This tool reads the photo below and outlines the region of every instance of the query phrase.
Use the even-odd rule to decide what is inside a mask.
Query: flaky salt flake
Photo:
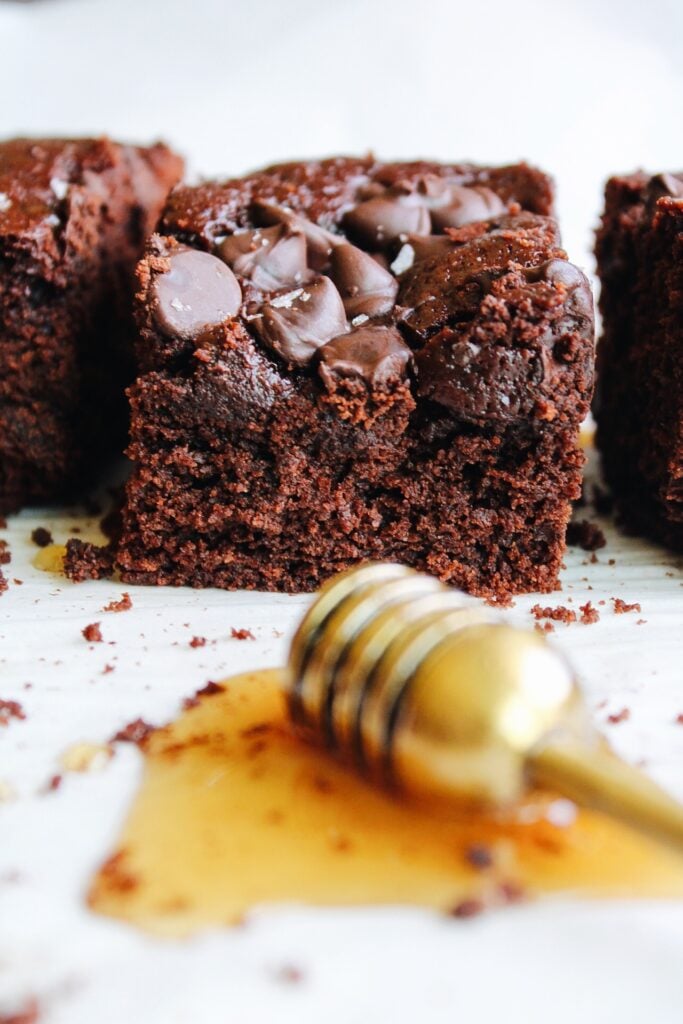
[[[191,310],[191,306],[185,304],[177,297],[170,301],[170,306],[178,312],[187,311]]]
[[[12,205],[12,201],[8,195],[4,192],[0,192],[0,212],[5,212],[10,209]]]
[[[359,314],[351,320],[352,326],[357,327],[369,321],[369,316],[365,314]]]

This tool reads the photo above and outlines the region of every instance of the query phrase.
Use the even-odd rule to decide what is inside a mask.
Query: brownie
[[[175,188],[139,268],[139,376],[130,392],[132,418],[129,454],[133,462],[115,561],[123,581],[307,592],[338,571],[364,559],[391,559],[415,566],[480,595],[497,595],[555,587],[571,501],[579,496],[582,459],[577,432],[590,404],[593,373],[593,308],[587,278],[567,261],[552,214],[553,188],[547,176],[524,164],[499,168],[421,162],[382,164],[370,157],[288,163],[232,181]]]
[[[596,440],[602,456],[605,476],[613,491],[621,520],[631,531],[645,534],[678,549],[683,549],[683,173],[650,175],[641,172],[608,180],[603,218],[597,237],[596,253],[601,284],[600,305],[604,330],[598,348],[599,384],[595,402]]]
[[[182,173],[182,161],[161,144],[146,148],[120,145],[106,139],[17,139],[0,144],[0,513],[12,512],[28,502],[49,501],[70,497],[102,467],[106,458],[124,446],[127,416],[124,389],[133,376],[132,347],[134,324],[131,312],[135,265],[142,253],[145,238],[154,226],[169,190]]]

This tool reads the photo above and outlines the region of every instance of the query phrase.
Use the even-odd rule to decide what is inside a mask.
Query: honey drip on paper
[[[503,817],[431,810],[399,799],[372,787],[322,751],[306,746],[290,733],[277,671],[244,674],[226,682],[222,691],[201,697],[173,723],[150,734],[143,744],[146,761],[143,781],[115,851],[94,878],[88,900],[94,910],[161,934],[177,937],[202,927],[238,922],[251,908],[271,904],[300,904],[320,906],[383,904],[422,905],[444,911],[501,903],[522,893],[534,897],[552,893],[604,896],[683,897],[683,859],[598,814],[580,810],[573,821],[552,822],[572,805],[537,791]]]

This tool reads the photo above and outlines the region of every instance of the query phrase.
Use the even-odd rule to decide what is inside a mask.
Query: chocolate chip
[[[498,195],[491,190],[483,186],[467,186],[451,185],[447,193],[448,201],[443,205],[434,206],[431,211],[431,219],[434,230],[441,231],[449,227],[457,228],[475,221],[487,220],[500,215],[506,212],[506,207]]]
[[[240,307],[242,299],[240,286],[230,268],[219,257],[181,245],[167,256],[168,268],[156,276],[152,286],[152,299],[155,318],[161,330],[170,335],[184,339],[194,339],[209,327],[219,324],[236,315]]]
[[[307,266],[307,249],[305,236],[299,231],[294,231],[283,224],[270,227],[236,233],[224,239],[218,247],[218,254],[237,274],[250,280],[258,288],[264,291],[272,291],[287,287],[294,287],[305,282],[310,276]]]
[[[563,287],[568,295],[566,301],[568,312],[575,316],[592,319],[594,314],[592,293],[589,282],[586,276],[579,268],[565,260],[553,259],[531,268],[527,268],[522,271],[527,280],[531,283],[543,281],[553,285],[559,285]]]
[[[291,366],[305,366],[319,348],[331,339],[347,331],[348,327],[343,302],[334,284],[327,277],[320,277],[312,284],[271,300],[262,307],[261,315],[254,318],[252,325],[263,343],[275,352]]]
[[[328,388],[333,389],[341,378],[360,378],[370,387],[385,386],[402,381],[406,376],[406,371],[411,359],[411,352],[396,328],[383,325],[361,326],[353,331],[329,342],[321,349],[319,369],[321,378]]]
[[[283,225],[292,231],[301,232],[306,240],[308,265],[314,270],[321,271],[327,267],[332,248],[343,239],[300,214],[296,213],[288,208],[261,201],[255,201],[251,208],[251,213],[255,223],[265,225]]]
[[[432,231],[429,213],[421,197],[415,193],[394,195],[388,193],[360,203],[345,214],[343,220],[343,225],[351,237],[366,249],[382,248],[389,245],[401,235],[411,233],[418,235],[427,235]]]
[[[398,289],[398,283],[392,274],[386,270],[371,256],[351,244],[345,243],[335,247],[331,254],[330,275],[342,297],[347,316],[352,319],[360,315],[371,317],[382,315],[392,309]]]

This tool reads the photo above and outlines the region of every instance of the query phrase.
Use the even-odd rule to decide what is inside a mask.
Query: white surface
[[[0,599],[0,697],[20,700],[28,716],[0,730],[0,781],[13,787],[16,799],[0,806],[0,1017],[35,995],[46,1024],[221,1024],[227,1022],[491,1021],[608,1024],[679,1024],[683,1002],[683,908],[674,904],[551,902],[461,923],[418,911],[261,911],[248,928],[177,943],[160,943],[88,913],[81,898],[91,872],[110,848],[136,787],[141,764],[137,750],[121,747],[102,773],[68,776],[57,793],[42,792],[66,748],[77,740],[102,741],[135,716],[162,723],[177,712],[179,701],[210,678],[279,661],[305,598],[132,589],[133,611],[116,615],[99,611],[124,588],[108,582],[73,587],[31,569],[33,525],[52,525],[57,540],[65,539],[75,518],[38,512],[11,521],[9,576],[25,580]],[[282,157],[373,148],[382,155],[509,161],[523,156],[556,174],[564,238],[572,257],[586,266],[604,176],[642,163],[655,169],[683,166],[678,126],[683,100],[682,8],[678,1],[552,4],[493,0],[485,7],[442,0],[251,1],[243,0],[54,0],[30,5],[0,4],[0,134],[97,132],[142,140],[161,135],[185,152],[195,173],[227,174]],[[611,534],[598,564],[586,566],[583,552],[569,555],[563,593],[543,602],[606,600],[598,625],[558,627],[555,640],[575,659],[599,721],[628,705],[631,720],[606,728],[617,748],[683,797],[683,727],[673,724],[683,705],[683,572],[667,553]],[[641,601],[643,614],[613,615],[610,596]],[[100,620],[107,644],[89,646],[80,635],[83,625]],[[304,970],[304,983],[287,986],[277,972],[290,963]],[[254,628],[256,643],[228,640],[230,626]],[[509,616],[526,623],[533,598],[523,598]],[[203,648],[188,648],[193,633],[217,640]]]

